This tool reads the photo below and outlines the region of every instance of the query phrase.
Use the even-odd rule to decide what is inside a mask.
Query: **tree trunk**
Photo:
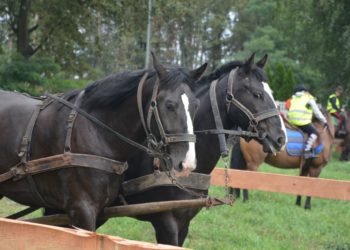
[[[18,15],[16,31],[17,41],[17,51],[21,54],[26,58],[28,58],[34,54],[34,51],[30,44],[29,35],[28,22],[29,11],[31,3],[31,0],[21,0],[20,7]]]

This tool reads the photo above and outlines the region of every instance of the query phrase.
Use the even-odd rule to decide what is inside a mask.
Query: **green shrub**
[[[24,58],[20,55],[11,53],[0,54],[0,88],[6,90],[24,92],[26,92],[32,95],[42,95],[45,91],[54,92],[64,92],[71,89],[83,86],[86,82],[86,80],[68,80],[64,78],[64,74],[60,70],[60,66],[53,61],[53,59],[46,57],[40,57],[36,56],[29,59]]]

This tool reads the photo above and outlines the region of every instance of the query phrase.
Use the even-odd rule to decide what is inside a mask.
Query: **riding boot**
[[[310,134],[309,138],[307,139],[306,144],[304,151],[304,158],[306,159],[310,158],[315,157],[312,147],[314,143],[317,139],[317,135],[315,134]]]

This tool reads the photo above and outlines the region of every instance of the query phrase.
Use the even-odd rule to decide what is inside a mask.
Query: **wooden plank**
[[[63,228],[7,219],[0,218],[0,250],[22,250],[35,250],[39,249],[52,250],[116,250],[142,250],[146,249],[169,250],[185,249],[179,247],[135,241],[113,236],[104,235],[84,230]]]
[[[281,193],[308,196],[331,199],[344,200],[350,200],[350,181],[334,180],[328,179],[293,176],[278,174],[236,170],[228,169],[228,186],[236,188],[241,188],[258,190],[272,192],[277,192]],[[211,185],[224,186],[225,184],[224,169],[220,168],[215,168],[213,172],[212,171]]]

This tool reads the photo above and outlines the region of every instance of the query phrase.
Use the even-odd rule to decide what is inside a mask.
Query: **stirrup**
[[[337,134],[342,135],[346,135],[347,134],[346,130],[342,129],[339,129],[337,132]]]
[[[313,149],[309,149],[311,150],[304,151],[303,155],[304,157],[304,159],[315,158],[316,158],[316,154],[315,156],[314,151]]]

